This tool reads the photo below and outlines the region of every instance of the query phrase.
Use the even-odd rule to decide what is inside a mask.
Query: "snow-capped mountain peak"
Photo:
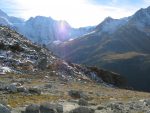
[[[126,23],[128,19],[126,18],[118,19],[114,19],[110,17],[106,17],[108,18],[105,18],[103,22],[99,24],[96,28],[96,32],[97,31],[101,33],[102,32],[106,32],[111,34],[111,33],[115,32],[118,28]]]

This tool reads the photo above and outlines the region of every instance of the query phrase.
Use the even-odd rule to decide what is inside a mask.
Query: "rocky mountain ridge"
[[[12,26],[12,27],[16,25],[23,24],[24,23],[24,19],[11,16],[9,16],[4,12],[1,10],[0,11],[0,24],[3,25],[8,26]]]
[[[13,17],[9,16],[1,10],[0,11],[0,24],[3,25],[8,26],[17,31],[29,39],[36,43],[41,44],[53,44],[53,42],[58,41],[61,43],[61,42],[74,39],[93,30],[94,28],[95,27],[90,27],[76,28],[72,28],[67,22],[62,20],[58,21],[53,19],[50,17],[38,16],[29,18],[28,20],[24,20],[16,17]]]

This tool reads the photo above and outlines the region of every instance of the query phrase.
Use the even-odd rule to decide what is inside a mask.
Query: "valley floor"
[[[64,113],[77,113],[70,110],[80,107],[78,106],[83,106],[87,108],[93,109],[96,113],[148,113],[150,109],[150,93],[134,91],[116,88],[111,88],[107,86],[102,85],[91,82],[76,81],[72,82],[61,80],[57,77],[56,76],[48,75],[47,74],[43,72],[43,73],[32,75],[26,75],[9,73],[5,75],[0,75],[0,103],[7,105],[8,107],[12,109],[12,113],[21,113],[21,111],[25,109],[28,105],[32,104],[36,104],[39,105],[46,102],[49,103],[58,103],[62,105],[64,110]],[[4,88],[7,84],[7,90],[3,90]],[[81,109],[80,113],[84,112],[84,110],[82,111]],[[91,113],[93,112],[88,112]]]

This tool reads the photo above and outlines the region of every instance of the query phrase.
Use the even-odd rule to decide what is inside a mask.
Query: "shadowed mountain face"
[[[108,69],[114,71],[123,75],[128,79],[128,83],[129,87],[133,87],[134,89],[141,90],[150,91],[149,84],[150,86],[150,7],[146,8],[148,9],[141,9],[138,11],[132,16],[127,18],[117,19],[113,19],[109,17],[107,18],[95,28],[92,32],[72,41],[61,44],[59,46],[51,48],[56,54],[69,61],[71,61],[77,63],[81,63],[89,65],[94,65]]]

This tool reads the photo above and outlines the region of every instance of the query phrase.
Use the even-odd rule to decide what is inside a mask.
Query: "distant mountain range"
[[[59,45],[51,47],[52,50],[59,56],[60,56],[65,59],[72,62],[85,64],[90,65],[98,66],[101,67],[114,71],[123,75],[128,79],[128,85],[134,88],[135,89],[141,90],[150,91],[150,36],[150,7],[149,7],[145,9],[141,9],[138,11],[133,15],[129,17],[120,19],[114,19],[110,17],[108,17],[101,23],[95,27],[92,31],[85,35],[71,41],[69,41]]]
[[[65,21],[59,21],[55,20],[50,17],[38,16],[33,18],[33,17],[26,21],[23,19],[10,16],[9,16],[1,10],[0,11],[0,24],[3,25],[8,26],[14,29],[20,33],[27,37],[32,41],[41,44],[52,44],[54,41],[54,44],[56,44],[60,43],[64,41],[71,40],[81,36],[84,34],[89,32],[93,30],[95,28],[93,27],[89,27],[77,28],[73,28]]]
[[[11,16],[9,16],[1,10],[0,11],[0,23],[1,25],[10,26],[17,26],[19,24],[23,24],[24,23],[24,19]]]

